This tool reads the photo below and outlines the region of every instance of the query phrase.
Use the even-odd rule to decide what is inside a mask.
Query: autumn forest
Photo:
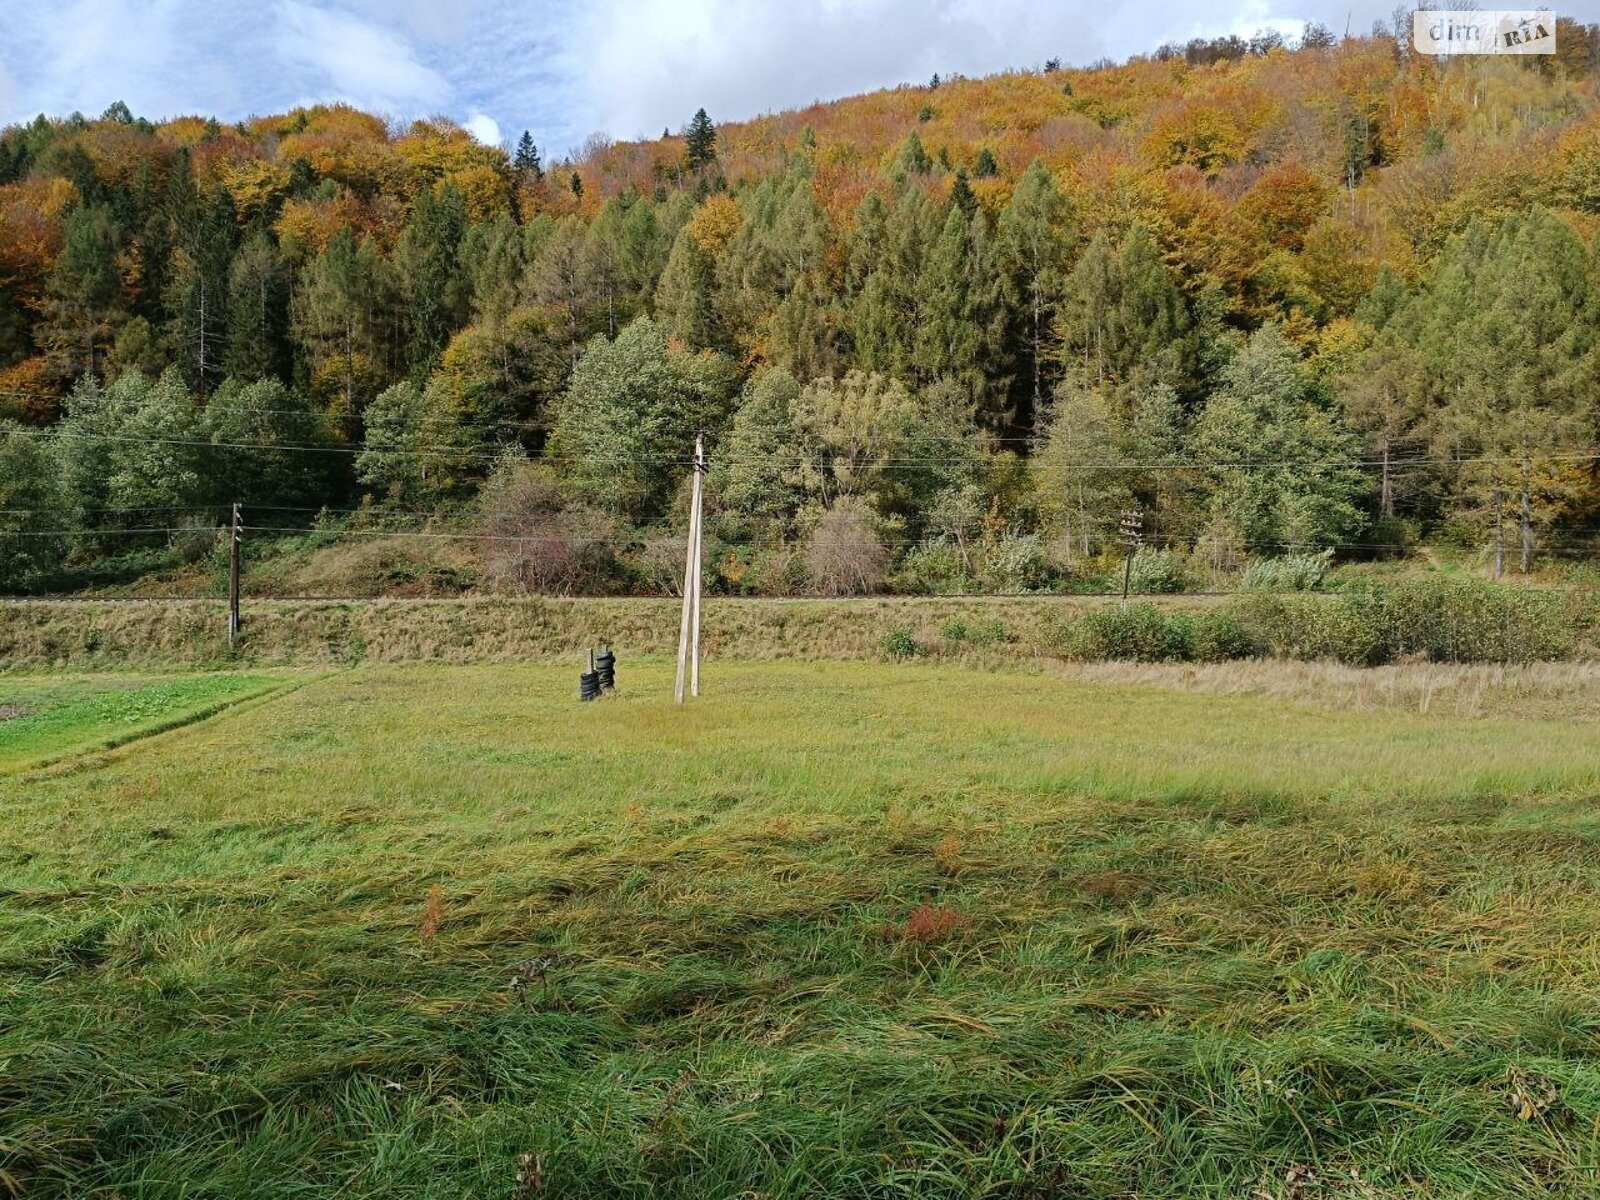
[[[329,586],[574,593],[665,592],[678,571],[694,436],[707,439],[707,586],[727,593],[1024,592],[1108,587],[1128,512],[1140,521],[1139,582],[1151,592],[1218,586],[1265,562],[1291,572],[1445,551],[1496,575],[1576,570],[1600,548],[1600,30],[1562,21],[1555,57],[1443,60],[1419,57],[1387,25],[1344,39],[1311,25],[1298,40],[1217,38],[1081,69],[1050,62],[984,79],[944,77],[735,124],[699,111],[655,140],[614,142],[597,135],[568,158],[541,153],[536,131],[495,148],[442,119],[401,125],[344,106],[320,106],[228,124],[198,116],[151,123],[119,104],[98,116],[45,117],[0,131],[0,592],[169,584],[209,588],[233,504],[256,539],[306,556],[362,546],[391,572]]]

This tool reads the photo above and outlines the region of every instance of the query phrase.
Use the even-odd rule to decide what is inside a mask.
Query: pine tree
[[[685,137],[686,156],[688,168],[692,171],[697,171],[713,163],[716,159],[717,132],[705,109],[699,108],[690,122]]]
[[[523,276],[527,268],[525,239],[522,230],[508,213],[501,213],[489,221],[470,225],[461,244],[460,265],[470,290],[472,315],[475,319],[492,324],[503,320],[518,303]]]
[[[919,134],[913,130],[907,137],[895,162],[894,173],[902,177],[911,174],[926,175],[933,169],[933,163],[926,151]]]
[[[536,255],[525,281],[529,297],[537,304],[549,306],[559,313],[569,362],[575,366],[585,340],[599,328],[595,316],[598,293],[592,274],[592,261],[587,252],[585,227],[580,218],[569,216],[556,223]]]
[[[1198,345],[1190,310],[1146,229],[1135,223],[1116,251],[1103,231],[1089,244],[1068,281],[1057,319],[1063,364],[1086,387],[1121,396],[1158,382],[1170,383],[1182,394],[1196,387]]]
[[[1474,460],[1463,467],[1457,504],[1459,514],[1477,518],[1492,535],[1498,564],[1503,555],[1503,528],[1515,528],[1522,571],[1531,569],[1537,533],[1564,514],[1582,488],[1568,456],[1578,447],[1594,444],[1597,416],[1592,399],[1600,376],[1594,316],[1597,296],[1590,260],[1570,226],[1543,209],[1507,219],[1491,236],[1471,228],[1453,248],[1437,282],[1422,345],[1434,378],[1442,383],[1445,405],[1439,419],[1443,446]]]
[[[919,381],[949,380],[959,384],[970,405],[986,410],[994,394],[1003,393],[1003,371],[999,360],[1003,325],[1001,288],[986,224],[981,212],[969,218],[958,208],[952,206],[918,283],[919,298],[914,360]]]
[[[993,154],[989,148],[983,147],[977,158],[973,173],[975,178],[991,178],[997,176],[999,172],[998,164]]]
[[[183,380],[202,397],[223,379],[228,323],[229,274],[237,236],[237,224],[231,195],[223,188],[205,194],[194,187],[189,175],[187,156],[180,156],[170,180],[166,208],[171,227],[174,249],[164,299],[168,317],[168,339]]]
[[[352,431],[358,413],[374,395],[380,374],[377,361],[389,280],[370,241],[358,243],[348,229],[338,232],[323,252],[302,269],[290,309],[296,337],[308,357],[313,394],[338,408]]]

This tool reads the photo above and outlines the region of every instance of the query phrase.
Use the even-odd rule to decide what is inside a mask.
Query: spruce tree
[[[228,336],[224,363],[227,377],[247,382],[270,378],[287,381],[292,367],[292,351],[289,334],[290,268],[275,243],[264,233],[256,233],[240,251],[230,269],[228,303]]]
[[[524,179],[535,182],[542,180],[543,172],[540,156],[529,131],[524,130],[517,144],[513,159],[513,169]]]
[[[108,209],[98,206],[81,206],[69,212],[64,223],[62,248],[47,284],[45,343],[61,374],[67,377],[96,372],[111,341],[111,327],[120,296],[120,279],[114,262],[118,247],[117,230]]]
[[[695,349],[719,348],[726,343],[722,321],[715,304],[715,280],[713,263],[687,226],[677,237],[655,293],[655,310],[663,328]]]
[[[686,130],[685,141],[687,165],[692,172],[712,164],[716,158],[717,132],[705,109],[700,107],[695,114]]]
[[[978,210],[978,201],[970,186],[964,169],[958,169],[951,189],[950,203],[968,219]]]
[[[1067,204],[1049,172],[1037,158],[1023,175],[1000,214],[997,229],[998,256],[1011,324],[1011,344],[1019,368],[1018,383],[1027,389],[1014,398],[1013,419],[1020,430],[1031,430],[1053,385],[1054,365],[1047,350],[1047,339],[1066,286],[1069,260],[1076,238]]]
[[[461,269],[460,250],[466,229],[463,198],[453,186],[421,191],[395,254],[405,306],[406,358],[414,379],[420,383],[435,364],[452,330],[463,322],[470,302],[470,281]]]

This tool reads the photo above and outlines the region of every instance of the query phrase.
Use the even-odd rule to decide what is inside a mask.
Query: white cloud
[[[299,71],[299,90],[312,92],[324,99],[342,99],[358,106],[415,116],[440,110],[450,98],[452,87],[442,74],[421,62],[412,46],[399,35],[344,12],[325,10],[299,0],[280,0],[275,51],[284,64]]]
[[[468,116],[463,126],[476,140],[487,146],[500,147],[503,143],[502,135],[498,123],[491,117],[483,113],[474,111]]]

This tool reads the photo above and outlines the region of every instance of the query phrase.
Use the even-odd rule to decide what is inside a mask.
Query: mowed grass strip
[[[202,1196],[1448,1196],[1592,1194],[1600,1104],[1599,738],[1576,721],[1333,712],[1301,699],[909,666],[714,663],[699,702],[672,706],[670,663],[623,664],[620,696],[580,707],[574,670],[542,667],[358,669],[72,769],[0,781],[0,1184],[35,1195]]]
[[[106,748],[204,716],[230,704],[280,686],[283,681],[265,676],[217,673],[181,676],[100,675],[65,678],[46,676],[0,676],[0,771],[83,750]]]

